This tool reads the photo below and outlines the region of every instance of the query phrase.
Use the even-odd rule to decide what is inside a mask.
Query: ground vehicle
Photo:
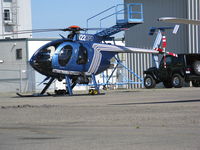
[[[176,88],[180,88],[185,84],[183,83],[192,81],[192,85],[195,87],[200,87],[200,54],[178,54],[178,57],[174,57],[169,55],[166,56],[166,66],[164,66],[164,56],[160,62],[159,68],[153,67],[148,69],[143,73],[146,75],[144,79],[144,86],[147,88],[153,88],[155,87],[157,83],[163,82],[164,87],[169,88],[175,87]]]

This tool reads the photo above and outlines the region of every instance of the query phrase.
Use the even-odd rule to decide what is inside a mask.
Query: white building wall
[[[18,13],[18,30],[32,30],[32,20],[31,5],[31,0],[18,0],[18,8],[19,6]],[[32,34],[30,33],[26,34],[20,34],[19,33],[18,38],[28,38],[32,37]]]
[[[32,37],[32,34],[11,34],[13,33],[20,30],[30,30],[32,29],[32,25],[31,8],[31,0],[0,0],[0,39],[5,38],[28,38]],[[5,8],[7,10],[9,10],[9,20],[5,20],[4,18],[5,14],[4,12]],[[2,35],[3,34],[5,35]],[[8,35],[9,34],[11,35]]]

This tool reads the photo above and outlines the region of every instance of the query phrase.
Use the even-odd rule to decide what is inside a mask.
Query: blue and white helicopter
[[[30,60],[30,64],[35,70],[44,75],[48,77],[44,81],[49,80],[48,82],[40,94],[43,95],[54,80],[57,79],[61,82],[64,78],[66,81],[66,87],[68,95],[73,95],[72,91],[76,84],[89,84],[90,79],[92,79],[94,85],[94,89],[89,90],[90,94],[99,94],[99,87],[96,81],[95,76],[101,73],[109,68],[111,64],[111,60],[116,54],[121,53],[132,53],[136,52],[145,53],[159,53],[155,50],[127,47],[107,44],[102,42],[109,38],[110,40],[110,36],[100,36],[100,33],[94,34],[95,35],[87,34],[80,34],[79,31],[86,30],[76,26],[71,26],[63,31],[71,31],[67,38],[62,37],[62,39],[59,39],[46,44],[37,50],[34,54]],[[119,29],[122,31],[123,29]]]
[[[66,93],[73,96],[73,88],[78,84],[89,84],[89,81],[92,80],[95,88],[89,90],[89,94],[93,94],[94,95],[99,94],[99,87],[96,81],[95,76],[106,70],[110,67],[112,58],[119,53],[149,53],[158,54],[159,51],[152,49],[146,49],[129,47],[107,44],[106,45],[106,41],[115,40],[111,36],[117,33],[125,30],[135,25],[143,23],[143,16],[138,19],[131,17],[132,15],[128,14],[128,19],[117,20],[116,25],[93,34],[79,33],[82,31],[93,30],[96,28],[81,28],[75,25],[64,29],[56,29],[34,30],[30,32],[38,32],[61,31],[70,31],[68,37],[61,36],[62,38],[48,43],[44,45],[36,51],[30,60],[30,65],[37,71],[42,74],[46,76],[46,79],[42,82],[49,81],[39,95],[44,95],[51,84],[55,79],[62,81],[64,78],[66,81]],[[128,8],[131,10],[131,5],[142,5],[140,4],[129,4]],[[26,33],[30,31],[24,31],[20,33]],[[22,95],[18,93],[19,96],[23,96]],[[127,12],[131,13],[130,11]]]

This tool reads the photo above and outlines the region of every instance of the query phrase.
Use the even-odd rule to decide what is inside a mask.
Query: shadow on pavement
[[[191,103],[200,102],[199,98],[198,100],[184,100],[170,101],[166,101],[154,102],[150,102],[136,103],[128,103],[114,104],[109,104],[112,105],[138,105],[153,104],[163,104],[178,103]]]

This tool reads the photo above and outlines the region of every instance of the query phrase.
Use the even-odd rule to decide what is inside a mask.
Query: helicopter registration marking
[[[93,41],[94,39],[93,35],[80,34],[79,36],[79,40],[82,41]]]

